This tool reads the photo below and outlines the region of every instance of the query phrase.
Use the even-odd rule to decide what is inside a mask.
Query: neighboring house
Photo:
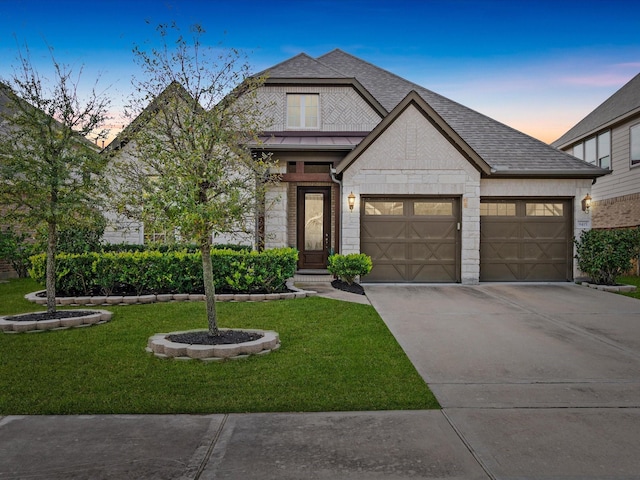
[[[473,284],[482,281],[570,281],[578,274],[574,259],[573,237],[590,226],[590,215],[581,210],[581,200],[590,193],[593,180],[606,174],[605,170],[569,155],[433,92],[342,51],[334,50],[315,59],[303,53],[266,70],[268,77],[260,92],[262,102],[273,106],[263,113],[273,125],[264,135],[262,148],[279,160],[280,183],[268,193],[263,239],[267,247],[292,246],[300,251],[300,270],[325,269],[330,252],[347,253],[364,252],[372,257],[374,268],[362,281],[375,282],[457,282]]]
[[[592,203],[592,228],[615,228],[640,226],[640,74],[638,74],[566,133],[551,145],[588,162],[611,170],[611,174],[597,180],[591,189]]]

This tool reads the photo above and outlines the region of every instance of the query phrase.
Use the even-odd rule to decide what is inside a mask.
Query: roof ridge
[[[638,73],[617,90],[603,101],[589,113],[557,139],[550,144],[557,147],[577,139],[589,133],[595,128],[599,128],[603,125],[616,119],[622,117],[640,107],[640,73]],[[613,105],[630,92],[636,91],[636,88],[639,93],[637,102],[633,103],[623,102],[625,111],[617,111],[612,114],[615,116],[607,116],[603,121],[595,120],[598,124],[594,126],[590,124],[604,111]]]

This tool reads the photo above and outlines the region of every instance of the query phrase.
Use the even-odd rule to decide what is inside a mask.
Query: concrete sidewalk
[[[489,478],[454,431],[441,411],[386,412],[307,413],[206,415],[202,416],[185,415],[11,416],[0,419],[0,479],[44,479],[51,480],[84,479],[202,479],[259,479],[263,480],[338,479],[414,479],[418,478],[481,479]]]

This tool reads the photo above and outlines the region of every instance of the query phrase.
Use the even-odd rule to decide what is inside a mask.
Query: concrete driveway
[[[496,478],[640,478],[640,301],[571,284],[484,284],[477,286],[411,286],[367,285],[367,296],[441,403],[445,415],[487,473]]]

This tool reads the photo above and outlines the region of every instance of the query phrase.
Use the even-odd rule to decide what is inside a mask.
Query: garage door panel
[[[434,262],[434,261],[452,263],[455,261],[457,251],[455,242],[447,244],[441,244],[432,246],[424,244],[417,244],[411,245],[408,257],[413,260],[419,260],[423,263]]]
[[[387,263],[383,261],[379,261],[374,265],[376,265],[375,269],[372,269],[371,273],[366,276],[366,281],[375,282],[405,282],[404,278],[407,277],[407,265],[396,265]]]
[[[548,200],[508,199],[506,200],[481,200],[481,211],[480,281],[565,281],[571,279],[572,268],[571,217],[571,201],[554,199]],[[510,204],[509,211],[503,206]]]
[[[459,200],[455,198],[444,198],[432,199],[400,197],[396,198],[364,198],[361,220],[361,251],[371,256],[374,269],[362,280],[371,282],[459,282],[460,242],[457,227],[459,220]],[[386,204],[394,205],[393,209],[386,208]]]
[[[404,259],[406,255],[406,245],[397,243],[369,242],[363,242],[362,244],[363,248],[372,259],[373,260],[385,260],[396,261]]]
[[[483,268],[481,281],[505,281],[504,278],[510,278],[514,279],[517,278],[521,275],[519,271],[519,265],[512,263],[496,263],[498,264],[488,265],[492,268]]]
[[[406,225],[404,221],[399,222],[395,219],[392,221],[384,222],[377,219],[373,221],[368,222],[362,232],[363,238],[376,239],[391,239],[404,238]]]
[[[481,243],[480,256],[486,263],[501,263],[507,260],[518,260],[520,256],[520,244],[506,241],[503,241],[491,243],[485,241]]]
[[[426,265],[414,265],[409,267],[409,271],[412,282],[421,283],[431,283],[435,282],[440,283],[450,283],[452,278],[455,274],[455,267],[444,265]]]
[[[564,225],[558,225],[558,224],[534,222],[523,225],[522,237],[526,239],[558,239],[562,241],[566,240],[567,234],[567,230]]]
[[[518,238],[519,236],[519,226],[511,222],[496,222],[484,224],[481,230],[481,234],[483,237],[490,238],[495,240],[502,239],[506,240]]]
[[[555,265],[547,263],[543,264],[536,263],[536,264],[527,265],[526,268],[523,268],[524,278],[525,281],[539,281],[540,278],[553,278],[564,275],[565,267],[564,263],[557,264]]]
[[[548,243],[543,246],[538,243],[523,244],[523,260],[557,260],[564,263],[566,259],[566,245],[563,241],[562,243]]]
[[[408,236],[409,238],[426,239],[446,239],[455,240],[456,235],[455,222],[451,220],[445,222],[441,221],[427,222],[429,221],[410,221]]]

